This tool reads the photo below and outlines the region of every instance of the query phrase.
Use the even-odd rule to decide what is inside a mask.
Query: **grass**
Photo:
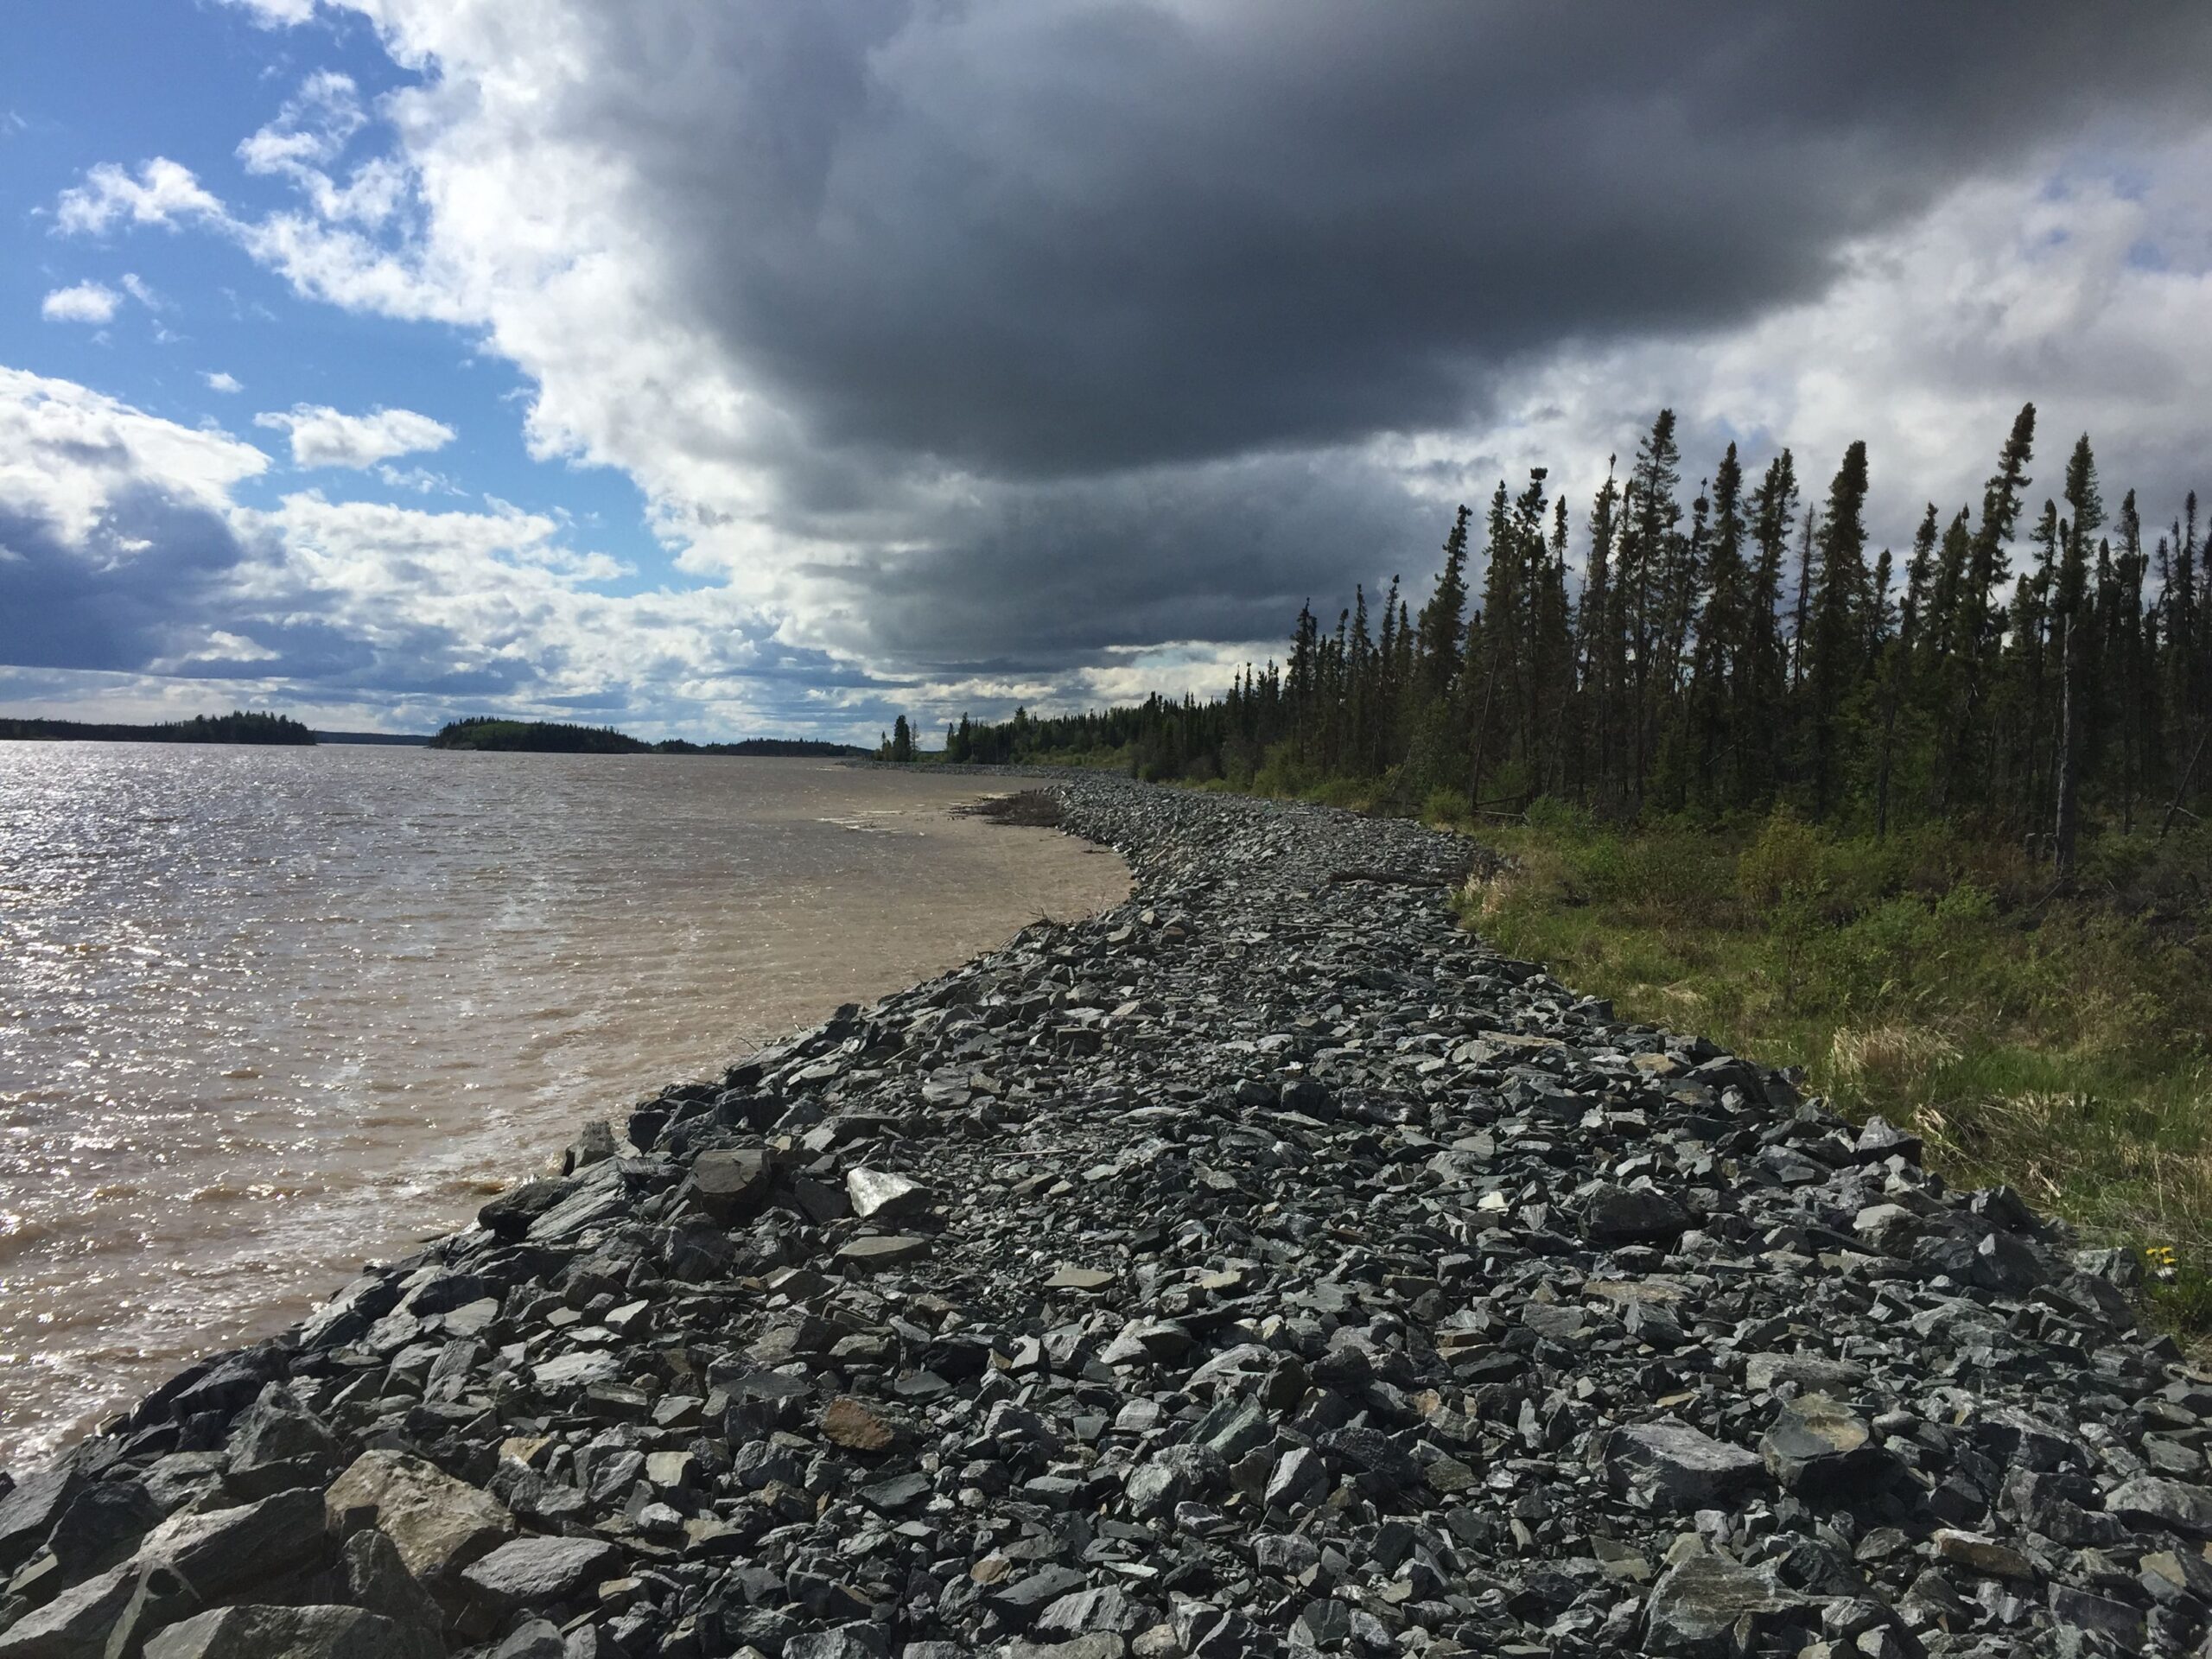
[[[1480,830],[1510,866],[1460,895],[1463,920],[1509,953],[1541,961],[1576,989],[1612,998],[1623,1017],[1697,1033],[1769,1065],[1802,1064],[1812,1086],[1853,1118],[1878,1113],[1924,1137],[1931,1166],[1961,1187],[2005,1184],[2074,1224],[2085,1241],[2156,1252],[2151,1298],[2166,1324],[2201,1342],[2212,1333],[2212,916],[2201,888],[2212,854],[2202,836],[2147,850],[2147,836],[2100,847],[2074,894],[2054,894],[2047,871],[2012,851],[1935,829],[1877,841],[1834,838],[1784,816],[1751,824],[1610,830],[1568,810],[1537,810],[1527,824]]]

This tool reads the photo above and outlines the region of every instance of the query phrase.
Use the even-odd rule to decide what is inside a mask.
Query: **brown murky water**
[[[0,1466],[22,1466],[200,1353],[281,1328],[366,1261],[464,1223],[487,1192],[556,1154],[575,1123],[673,1079],[701,1074],[849,1001],[868,1001],[995,945],[1032,919],[1094,912],[1127,894],[1122,862],[1048,830],[1007,829],[947,812],[988,789],[977,779],[861,771],[807,760],[473,754],[335,746],[299,750],[0,742]]]

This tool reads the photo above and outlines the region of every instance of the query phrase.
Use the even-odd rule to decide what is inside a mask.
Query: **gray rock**
[[[1298,1447],[1287,1452],[1278,1461],[1264,1491],[1264,1502],[1268,1509],[1294,1510],[1315,1503],[1327,1492],[1330,1483],[1326,1468],[1320,1455],[1310,1448]]]
[[[73,1468],[65,1465],[35,1472],[0,1496],[0,1571],[10,1570],[39,1548],[69,1502],[85,1484],[83,1477]]]
[[[1192,1497],[1209,1496],[1226,1483],[1227,1467],[1220,1455],[1204,1446],[1187,1445],[1166,1448],[1131,1473],[1124,1486],[1132,1515],[1141,1520],[1158,1519],[1172,1513],[1177,1505]]]
[[[2153,1477],[2139,1477],[2123,1482],[2105,1496],[2105,1509],[2133,1526],[2168,1528],[2198,1538],[2212,1538],[2212,1491],[2203,1487]]]
[[[1656,1654],[1704,1656],[1735,1655],[1762,1649],[1777,1629],[1802,1619],[1807,1604],[1779,1582],[1770,1569],[1754,1572],[1714,1554],[1699,1552],[1669,1569],[1652,1588],[1646,1611],[1646,1650]]]
[[[1097,1633],[1133,1634],[1152,1624],[1153,1615],[1116,1585],[1074,1592],[1049,1604],[1039,1616],[1033,1629],[1039,1637],[1065,1639]]]
[[[140,1481],[125,1479],[96,1481],[79,1490],[55,1522],[47,1542],[68,1580],[76,1580],[119,1563],[133,1553],[141,1539],[163,1517],[160,1503]]]
[[[232,1598],[247,1589],[326,1562],[329,1549],[325,1495],[308,1489],[293,1489],[250,1504],[174,1516],[147,1536],[136,1557],[138,1566],[159,1567],[182,1584],[200,1605]]]
[[[143,1659],[442,1659],[442,1649],[430,1637],[358,1608],[339,1605],[279,1606],[243,1605],[216,1609],[170,1626],[147,1643]]]
[[[340,1560],[345,1575],[348,1601],[400,1624],[437,1633],[443,1621],[435,1601],[408,1569],[394,1541],[380,1529],[371,1528],[354,1533],[341,1547]]]
[[[491,1659],[567,1659],[568,1647],[560,1628],[547,1619],[531,1618],[524,1620],[505,1637],[492,1651]]]
[[[1612,1433],[1606,1452],[1606,1471],[1614,1489],[1663,1509],[1682,1513],[1719,1506],[1764,1483],[1767,1471],[1758,1454],[1719,1441],[1688,1425],[1673,1420],[1618,1428]]]
[[[272,1382],[238,1420],[232,1431],[225,1483],[238,1497],[254,1499],[291,1486],[326,1485],[342,1464],[337,1440],[321,1421],[306,1409],[289,1389]]]
[[[62,1591],[44,1606],[28,1611],[0,1634],[0,1659],[103,1659],[110,1631],[122,1616],[133,1594],[136,1580],[129,1567],[117,1567]]]
[[[1863,1491],[1885,1480],[1896,1469],[1895,1459],[1873,1443],[1870,1427],[1847,1407],[1825,1395],[1809,1394],[1785,1402],[1758,1444],[1765,1467],[1785,1489],[1810,1497],[1828,1497]]]
[[[834,1260],[849,1269],[866,1273],[908,1264],[930,1255],[931,1245],[928,1238],[909,1235],[893,1235],[856,1238],[837,1250]]]
[[[1630,1243],[1669,1244],[1690,1226],[1690,1214],[1682,1205],[1656,1190],[1646,1187],[1624,1187],[1608,1183],[1602,1185],[1585,1200],[1582,1220],[1585,1236],[1601,1248]]]
[[[621,1558],[613,1545],[598,1538],[524,1537],[505,1542],[461,1570],[461,1580],[471,1603],[501,1616],[517,1608],[543,1609],[566,1604],[614,1573]]]
[[[702,1152],[692,1164],[690,1177],[702,1208],[716,1221],[726,1225],[748,1217],[759,1211],[769,1195],[774,1175],[774,1155],[766,1148],[720,1148]]]
[[[864,1621],[852,1621],[830,1630],[810,1632],[795,1636],[784,1644],[784,1659],[887,1659],[889,1649],[887,1640],[880,1628]]]

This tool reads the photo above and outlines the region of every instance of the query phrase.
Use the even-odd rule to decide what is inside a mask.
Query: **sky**
[[[1902,548],[1926,505],[1974,502],[2017,408],[2039,405],[2038,491],[2054,494],[2065,446],[2090,432],[2111,500],[2134,486],[2150,525],[2177,518],[2212,448],[2212,10],[1999,3],[1343,4],[1338,0],[17,0],[0,68],[0,713],[137,720],[264,707],[330,728],[422,731],[479,712],[585,720],[650,735],[875,737],[887,726],[1222,689],[1239,665],[1279,654],[1295,613],[1403,575],[1417,608],[1454,510],[1543,465],[1575,514],[1662,405],[1676,409],[1692,482],[1734,441],[1752,468],[1788,444],[1815,497],[1853,439],[1870,445],[1874,537]]]

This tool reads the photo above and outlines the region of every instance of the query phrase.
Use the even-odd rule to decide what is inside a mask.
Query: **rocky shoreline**
[[[501,1659],[918,1659],[1278,1655],[2119,1655],[2209,1651],[2212,1384],[2135,1325],[2125,1258],[2073,1250],[2008,1192],[1949,1192],[1896,1129],[1845,1125],[1771,1071],[1615,1016],[1454,927],[1444,901],[1476,850],[1404,823],[1081,777],[1055,782],[1071,831],[1120,849],[1137,876],[1131,900],[1096,920],[1030,927],[1003,950],[583,1132],[561,1178],[530,1181],[486,1205],[479,1226],[362,1277],[287,1336],[190,1368],[58,1464],[0,1495],[0,1659],[292,1659],[496,1654]]]

